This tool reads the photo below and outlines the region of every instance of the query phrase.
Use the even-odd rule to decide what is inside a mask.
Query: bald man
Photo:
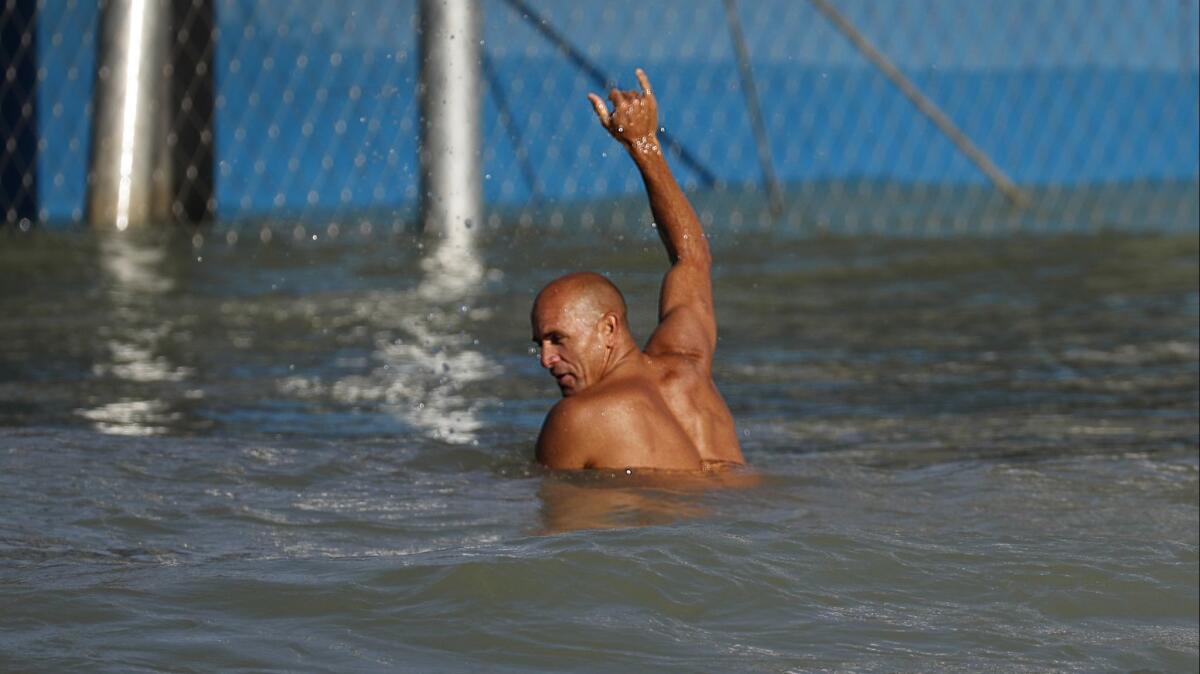
[[[612,111],[596,94],[588,95],[602,126],[628,151],[643,179],[656,225],[671,263],[660,294],[658,326],[643,350],[639,349],[628,327],[626,306],[620,291],[604,277],[590,272],[574,273],[552,281],[536,296],[531,316],[533,339],[540,349],[540,362],[555,378],[563,397],[548,414],[537,442],[537,461],[555,469],[665,469],[694,471],[744,463],[730,411],[711,379],[717,331],[713,307],[710,249],[697,216],[672,175],[659,145],[656,101],[644,71],[636,71],[642,92],[611,90]]]

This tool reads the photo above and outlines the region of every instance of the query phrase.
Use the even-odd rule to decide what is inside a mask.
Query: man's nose
[[[540,363],[543,368],[548,369],[560,360],[556,352],[553,348],[543,347],[540,356]]]

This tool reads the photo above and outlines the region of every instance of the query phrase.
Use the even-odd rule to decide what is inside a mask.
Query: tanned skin
[[[712,379],[712,365],[717,339],[711,280],[711,255],[699,219],[671,173],[657,138],[657,105],[646,74],[637,69],[641,92],[611,90],[612,111],[595,93],[588,96],[601,125],[627,150],[643,179],[653,216],[671,264],[661,288],[657,327],[643,349],[639,349],[628,328],[624,301],[617,288],[601,275],[586,272],[567,275],[548,284],[536,297],[531,317],[533,340],[540,348],[541,365],[555,377],[563,397],[548,414],[537,442],[537,461],[554,469],[662,469],[694,471],[744,463],[731,414]]]

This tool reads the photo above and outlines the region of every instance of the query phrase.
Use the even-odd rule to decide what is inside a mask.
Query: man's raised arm
[[[611,90],[609,97],[615,109],[610,113],[604,101],[594,94],[588,96],[603,127],[628,150],[643,179],[654,219],[670,260],[671,268],[664,278],[659,305],[659,325],[646,346],[649,355],[674,354],[692,357],[710,368],[716,344],[716,329],[711,286],[711,257],[708,244],[696,214],[672,175],[657,139],[658,122],[656,101],[645,73],[639,68],[636,73],[643,92]]]

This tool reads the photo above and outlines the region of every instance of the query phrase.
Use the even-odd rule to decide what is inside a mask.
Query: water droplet
[[[623,126],[618,126],[618,130],[617,128],[618,133],[620,133],[624,131],[624,130]]]

